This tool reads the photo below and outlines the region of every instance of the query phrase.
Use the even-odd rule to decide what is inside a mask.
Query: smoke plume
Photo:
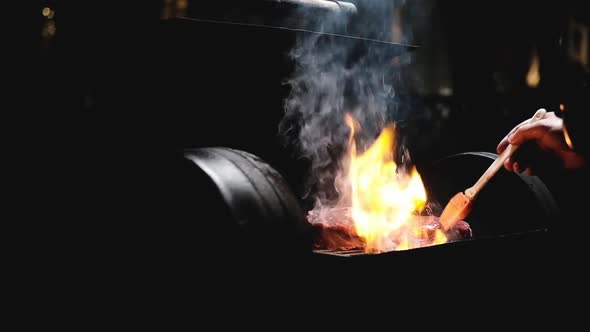
[[[285,115],[280,125],[280,131],[295,147],[300,157],[308,159],[310,167],[305,197],[327,206],[341,198],[337,175],[343,155],[346,151],[350,130],[344,120],[346,113],[350,113],[359,123],[362,130],[356,134],[358,151],[363,151],[376,137],[389,121],[401,122],[407,115],[403,112],[399,96],[406,87],[402,79],[403,67],[411,60],[404,48],[391,42],[407,44],[412,42],[410,30],[402,20],[402,13],[406,1],[377,0],[357,1],[357,13],[339,12],[326,14],[320,18],[314,16],[313,25],[310,29],[322,33],[301,33],[290,55],[295,65],[295,70],[287,82],[290,87],[290,93],[285,102]],[[397,158],[407,159],[408,155],[398,140]]]

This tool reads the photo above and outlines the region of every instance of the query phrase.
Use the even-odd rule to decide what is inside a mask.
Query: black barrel
[[[191,197],[192,205],[203,216],[207,215],[212,217],[200,221],[202,236],[209,237],[207,241],[219,242],[219,247],[223,247],[223,251],[240,256],[245,253],[250,258],[278,257],[283,260],[294,256],[304,256],[311,253],[311,230],[298,202],[283,178],[276,170],[256,156],[246,152],[227,148],[212,148],[186,149],[183,157],[189,162],[185,165],[187,184],[193,188],[187,187],[185,191]]]
[[[443,298],[482,299],[518,294],[535,294],[552,282],[549,271],[554,268],[549,258],[554,250],[550,226],[560,216],[557,204],[544,182],[538,177],[508,172],[502,168],[482,190],[473,205],[472,211],[466,219],[470,224],[473,231],[473,239],[408,250],[388,252],[370,255],[336,255],[316,252],[313,257],[313,272],[331,283],[322,284],[322,295],[331,298],[342,296],[342,290],[351,289],[351,284],[357,287],[345,294],[347,301],[356,294],[378,294],[385,298],[432,299],[439,295]],[[419,170],[428,193],[429,201],[439,202],[432,205],[433,213],[438,215],[453,195],[473,185],[497,156],[487,152],[467,152],[447,156]]]
[[[524,173],[519,174],[500,169],[482,190],[473,203],[472,210],[466,220],[470,223],[475,238],[495,237],[511,234],[547,229],[560,215],[559,209],[555,199],[543,181],[538,176],[529,176]],[[491,164],[498,155],[487,152],[466,152],[448,156],[437,161],[422,172],[423,180],[428,191],[429,199],[437,203],[433,206],[435,214],[458,192],[462,192],[473,185]]]

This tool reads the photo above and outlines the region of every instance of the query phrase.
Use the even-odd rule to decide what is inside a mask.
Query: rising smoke
[[[280,131],[295,147],[299,155],[309,160],[310,167],[305,198],[327,205],[341,199],[337,176],[342,157],[345,152],[350,132],[344,120],[346,112],[352,114],[362,129],[357,135],[357,145],[360,151],[373,141],[389,121],[401,122],[405,117],[399,96],[408,85],[402,81],[403,67],[411,60],[410,53],[399,54],[404,48],[386,42],[411,43],[411,28],[403,22],[401,14],[407,1],[377,0],[356,1],[357,13],[353,15],[346,12],[326,13],[320,18],[314,16],[312,30],[330,34],[301,33],[290,55],[295,64],[295,70],[287,82],[290,87],[290,93],[285,102],[286,113],[280,125]],[[408,155],[398,141],[398,156]],[[341,37],[331,34],[340,34],[362,38]]]

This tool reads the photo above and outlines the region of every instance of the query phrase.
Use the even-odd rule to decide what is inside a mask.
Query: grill
[[[192,181],[188,187],[204,215],[215,215],[220,208],[230,212],[223,222],[202,225],[202,232],[209,234],[220,234],[230,229],[236,237],[224,242],[229,246],[235,242],[235,250],[245,250],[245,242],[239,239],[245,236],[250,237],[250,244],[262,252],[267,252],[269,247],[274,248],[283,255],[295,249],[294,253],[305,256],[311,252],[311,226],[305,219],[299,202],[281,175],[258,157],[242,151],[225,148],[199,148],[185,151],[185,157],[189,162],[185,165],[183,179],[195,178],[195,174],[200,174],[199,181]],[[559,217],[559,210],[550,192],[539,178],[501,171],[483,191],[468,219],[474,234],[474,238],[463,242],[473,243],[481,240],[511,242],[508,238],[543,237],[549,225]],[[444,158],[423,171],[423,177],[431,198],[444,202],[465,183],[469,183],[488,167],[495,157],[491,153],[474,152],[454,155]],[[360,250],[337,251],[315,250],[313,256],[348,257],[372,256]],[[505,209],[498,209],[497,202],[505,202]],[[455,246],[454,242],[433,247]],[[404,251],[390,253],[397,256]],[[210,193],[202,191],[207,187]]]

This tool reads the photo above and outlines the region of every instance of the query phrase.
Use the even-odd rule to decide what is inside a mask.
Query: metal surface
[[[560,213],[557,203],[547,187],[539,177],[522,174],[517,174],[501,169],[479,194],[479,198],[473,202],[472,212],[465,220],[471,224],[474,238],[495,237],[513,233],[518,233],[545,229],[559,217]],[[485,152],[467,152],[449,156],[440,160],[421,172],[430,198],[440,204],[444,204],[456,193],[471,185],[489,166],[497,157],[496,154]]]
[[[493,250],[494,243],[501,246],[512,238],[544,237],[549,224],[559,216],[559,210],[553,197],[543,182],[537,177],[511,173],[501,170],[482,191],[482,195],[474,204],[473,213],[465,219],[471,226],[474,238],[466,240],[428,247],[377,254],[366,254],[360,250],[331,251],[327,250],[315,250],[314,253],[321,256],[326,255],[334,257],[362,259],[366,256],[379,256],[381,260],[389,260],[396,261],[396,257],[411,255],[415,252],[420,257],[424,255],[443,256],[442,252],[448,251],[447,246],[469,250],[473,250],[479,246],[478,241],[484,239],[488,249]],[[429,192],[429,200],[441,203],[438,207],[434,204],[434,215],[440,213],[440,205],[447,201],[464,183],[471,183],[496,159],[497,155],[486,152],[467,152],[446,157],[434,163],[430,168],[421,170],[422,177]],[[512,250],[520,250],[517,243],[512,243]],[[506,206],[508,210],[502,209],[498,205]],[[497,248],[498,251],[506,249]],[[461,244],[456,242],[468,242]]]
[[[351,2],[328,0],[267,0],[267,2],[278,4],[286,4],[298,6],[302,6],[308,8],[314,8],[330,10],[336,12],[345,12],[355,14],[356,12],[356,6]]]
[[[364,291],[371,289],[385,293],[406,292],[410,294],[426,290],[431,287],[432,291],[452,292],[448,295],[470,294],[477,289],[465,289],[461,286],[472,281],[479,291],[485,290],[488,278],[495,282],[505,282],[518,287],[530,286],[530,281],[540,282],[547,279],[546,274],[552,267],[551,255],[552,249],[549,231],[539,230],[481,239],[461,241],[409,250],[388,252],[370,255],[354,253],[332,253],[314,252],[311,268],[314,274],[322,276],[322,280],[330,281],[323,286],[331,291],[344,290],[343,285],[349,282],[356,288],[350,291]]]
[[[280,255],[295,248],[300,252],[311,252],[311,225],[305,220],[298,201],[282,177],[277,171],[257,157],[246,152],[227,148],[201,148],[185,150],[185,158],[194,166],[187,171],[202,174],[200,181],[192,185],[198,199],[193,204],[202,212],[214,207],[209,213],[219,216],[213,224],[203,224],[203,233],[232,239],[235,250],[240,250],[241,245],[269,252],[268,248]],[[552,219],[557,218],[558,210],[552,196],[539,178],[500,171],[483,190],[468,219],[473,231],[473,239],[466,241],[476,242],[480,239],[494,239],[513,235],[524,236],[529,232],[543,232]],[[430,168],[421,172],[431,200],[442,202],[459,188],[465,188],[464,183],[472,183],[495,158],[494,154],[482,152],[470,152],[447,157],[437,162]],[[344,257],[374,256],[365,254],[361,251],[333,251],[317,250],[314,254]],[[511,212],[503,216],[504,210],[496,207],[506,201]],[[431,247],[428,252],[436,252],[448,245],[457,246],[453,243]],[[403,255],[410,255],[413,251],[422,249],[405,250]]]
[[[281,26],[299,29],[317,29],[322,26],[327,26],[323,22],[345,21],[349,21],[357,16],[357,8],[353,3],[344,1],[314,0],[253,0],[249,1],[237,0],[226,0],[222,1],[211,1],[201,2],[197,5],[189,7],[183,15],[184,17],[229,22],[234,22],[273,26]]]
[[[204,182],[210,182],[211,186],[194,188],[200,199],[194,202],[195,207],[199,206],[201,210],[207,210],[210,205],[217,209],[223,205],[229,214],[224,211],[209,211],[212,215],[223,216],[204,225],[202,231],[207,236],[220,237],[227,246],[239,251],[252,253],[252,250],[261,250],[257,253],[263,256],[269,246],[279,254],[298,253],[309,253],[311,246],[310,228],[302,213],[300,206],[282,177],[278,172],[257,157],[246,152],[225,148],[203,148],[186,150],[184,156],[197,167],[194,172],[202,171],[205,175]],[[227,234],[221,233],[230,230]],[[218,204],[221,199],[223,204]]]
[[[198,225],[190,236],[200,249],[183,252],[181,257],[192,261],[198,257],[201,274],[217,282],[221,274],[230,280],[222,286],[238,290],[248,290],[255,284],[267,285],[273,281],[290,288],[287,277],[297,276],[297,285],[305,290],[306,297],[315,301],[317,296],[331,303],[331,299],[363,298],[374,295],[395,299],[404,297],[434,300],[452,296],[484,297],[489,288],[488,280],[507,294],[515,292],[535,292],[547,284],[547,277],[552,268],[551,238],[543,223],[557,211],[551,208],[551,199],[539,179],[499,172],[482,193],[478,201],[485,204],[474,208],[473,216],[480,218],[470,220],[475,235],[474,239],[409,250],[370,254],[358,250],[337,252],[311,251],[309,225],[303,217],[296,201],[280,177],[270,166],[248,153],[225,148],[204,148],[185,151],[186,168],[183,172],[187,190],[192,196],[184,202],[199,215],[216,217],[191,220]],[[451,194],[466,183],[471,183],[496,156],[485,153],[467,153],[448,157],[436,163],[427,171],[422,171],[424,180],[445,179],[434,187],[438,195]],[[507,220],[498,225],[490,224],[497,216],[485,217],[500,192],[497,187],[507,185],[520,197],[519,212],[511,215],[518,218],[527,215],[532,219],[527,223],[515,219]],[[216,272],[221,265],[230,269],[232,274]],[[473,171],[465,171],[465,163],[471,166]],[[539,209],[539,205],[545,205],[548,210]]]

